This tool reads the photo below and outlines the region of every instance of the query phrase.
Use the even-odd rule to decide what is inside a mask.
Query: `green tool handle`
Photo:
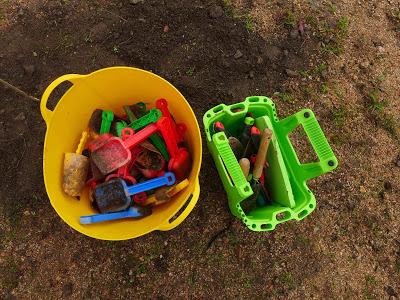
[[[128,127],[128,126],[125,121],[124,121],[120,120],[122,121],[116,122],[115,128],[116,126],[116,130],[118,137],[121,137],[122,135],[122,130],[127,127]]]
[[[316,118],[313,112],[309,109],[305,109],[278,122],[278,126],[276,126],[285,137],[284,139],[281,139],[281,147],[284,148],[290,149],[288,157],[288,163],[296,168],[295,173],[304,180],[308,180],[319,176],[336,168],[338,164],[338,162]],[[307,136],[320,162],[301,164],[291,143],[288,135],[299,125],[302,125]]]
[[[157,109],[151,109],[148,113],[140,118],[135,120],[128,125],[130,127],[136,131],[152,123],[154,123],[158,120],[159,120],[162,115],[161,111]]]
[[[166,161],[167,162],[169,162],[170,158],[166,145],[162,138],[157,134],[154,134],[149,137],[149,138],[152,143],[160,152]]]
[[[113,111],[109,110],[103,110],[102,113],[102,119],[100,131],[99,133],[102,134],[108,133],[110,132],[111,124],[114,118],[114,114]]]
[[[135,122],[133,121],[137,120],[136,116],[134,115],[129,106],[125,105],[124,107],[123,105],[124,112],[125,110],[126,115],[130,122]]]

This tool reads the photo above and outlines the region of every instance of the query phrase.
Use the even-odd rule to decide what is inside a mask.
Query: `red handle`
[[[150,136],[158,131],[161,133],[167,147],[167,149],[172,159],[178,151],[178,148],[176,136],[176,132],[174,131],[171,119],[163,116],[155,123],[151,124],[147,126],[143,129],[132,135],[126,138],[123,142],[127,149],[131,149],[138,145],[145,140]],[[122,134],[123,136],[130,135],[132,132],[126,132],[126,134],[123,130]]]
[[[171,158],[175,156],[175,155],[178,151],[178,147],[176,137],[171,120],[165,117],[161,117],[156,123],[159,128],[167,147],[167,149]]]
[[[178,143],[182,142],[183,140],[184,135],[187,129],[185,124],[184,123],[176,124],[172,117],[170,112],[168,108],[168,103],[166,99],[158,99],[156,102],[156,107],[162,112],[162,116],[167,118],[170,122],[172,131],[176,141]]]
[[[138,145],[145,140],[150,136],[158,131],[158,126],[154,123],[147,126],[133,135],[129,137],[124,141],[123,142],[126,148],[129,149],[133,148]]]

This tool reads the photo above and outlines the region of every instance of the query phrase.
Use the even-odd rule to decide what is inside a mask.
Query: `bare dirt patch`
[[[76,233],[60,220],[48,202],[42,179],[42,150],[45,128],[37,104],[1,87],[0,116],[1,197],[0,208],[1,249],[0,254],[0,297],[9,299],[40,298],[187,298],[282,298],[396,299],[400,294],[400,263],[399,216],[400,174],[399,125],[400,5],[398,1],[196,1],[47,1],[43,0],[19,1],[0,0],[0,76],[38,98],[52,79],[67,73],[87,73],[103,67],[118,65],[134,66],[150,70],[168,79],[183,93],[192,106],[199,120],[207,109],[221,102],[234,103],[250,95],[267,95],[275,98],[280,118],[306,107],[314,110],[340,162],[339,168],[333,173],[314,180],[311,185],[319,206],[312,215],[300,223],[289,222],[268,233],[252,233],[229,214],[225,194],[210,156],[204,146],[200,202],[181,226],[170,232],[156,232],[134,240],[115,243],[94,240]]]

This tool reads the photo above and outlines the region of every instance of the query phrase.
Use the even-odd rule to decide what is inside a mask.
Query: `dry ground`
[[[22,1],[0,0],[0,76],[38,98],[52,79],[67,73],[87,73],[106,66],[125,65],[148,69],[168,79],[185,95],[200,120],[206,110],[219,103],[234,103],[250,95],[272,95],[282,117],[307,107],[314,110],[340,163],[336,171],[309,183],[317,198],[318,208],[302,223],[288,222],[267,233],[252,233],[229,214],[226,198],[210,156],[204,146],[200,199],[195,209],[180,227],[170,232],[156,232],[134,240],[115,243],[90,239],[75,232],[61,221],[48,202],[42,178],[42,150],[45,128],[37,104],[0,87],[0,200],[0,297],[8,299],[74,299],[147,298],[151,299],[212,298],[341,299],[396,299],[400,297],[400,196],[399,112],[400,108],[400,1],[326,1],[228,0],[184,1],[128,0],[124,1],[30,0]],[[301,160],[313,159],[300,132],[294,139]]]

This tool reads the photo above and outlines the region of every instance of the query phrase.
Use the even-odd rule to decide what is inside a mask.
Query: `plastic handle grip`
[[[129,126],[130,127],[137,131],[142,128],[152,123],[155,123],[161,116],[162,115],[160,110],[156,109],[151,109],[147,114],[142,117],[138,119],[133,121]]]
[[[290,142],[288,134],[296,128],[297,126],[302,125],[307,136],[320,162],[301,164],[297,161],[298,167],[304,180],[308,180],[319,176],[333,170],[338,166],[338,162],[322,130],[313,112],[308,109],[306,109],[286,118],[279,122],[280,128],[282,128],[282,132],[286,137],[287,141]]]
[[[319,159],[322,161],[329,159],[334,155],[332,150],[321,128],[312,111],[308,110],[303,110],[295,115],[300,119],[300,124],[302,124],[305,131]]]
[[[176,227],[183,222],[183,221],[190,213],[193,209],[196,203],[200,193],[200,188],[198,176],[196,180],[195,179],[195,184],[194,189],[191,195],[189,195],[188,200],[185,202],[189,201],[189,202],[186,207],[177,218],[173,220],[169,219],[162,225],[157,230],[166,231],[170,230]],[[187,203],[183,202],[182,206],[176,209],[176,213],[177,212],[181,209],[181,207]]]
[[[108,221],[121,219],[128,218],[141,217],[144,215],[141,212],[140,208],[134,207],[130,207],[129,210],[125,211],[111,213],[101,214],[97,214],[88,216],[84,216],[80,217],[80,224],[89,224]]]
[[[126,191],[128,195],[132,195],[136,194],[164,186],[170,186],[174,184],[176,180],[175,175],[171,172],[166,172],[163,176],[152,179],[126,188]]]
[[[182,142],[183,140],[184,135],[187,129],[185,124],[184,123],[178,124],[177,125],[172,117],[170,112],[168,108],[168,104],[167,100],[163,99],[158,99],[156,102],[156,106],[161,112],[163,117],[169,120],[170,126],[172,130],[172,134],[174,135],[176,142]]]
[[[130,107],[126,105],[127,106],[123,106],[123,108],[129,121],[132,122],[133,122],[137,119],[133,112],[131,111]]]
[[[178,148],[176,136],[171,119],[169,119],[163,116],[163,117],[158,120],[157,124],[160,131],[166,144],[169,154],[172,158],[178,151]]]
[[[239,187],[248,184],[246,179],[243,173],[240,168],[236,158],[230,146],[227,138],[224,132],[220,132],[213,135],[212,139],[217,149],[218,153],[221,157],[228,172],[231,177],[233,182],[236,187]]]
[[[88,139],[88,133],[87,131],[83,131],[81,137],[81,138],[78,145],[76,150],[76,154],[82,154],[83,151],[85,147],[86,143]]]
[[[51,119],[52,115],[52,111],[47,108],[47,105],[48,99],[51,94],[56,87],[62,83],[66,81],[70,81],[71,83],[75,84],[76,80],[80,78],[84,77],[87,75],[71,74],[66,74],[56,79],[47,87],[42,96],[40,104],[40,108],[42,116],[45,121],[47,126],[49,126]]]
[[[163,156],[166,161],[168,162],[170,159],[170,157],[164,141],[163,140],[159,135],[155,134],[154,134],[149,137],[150,140],[153,144],[160,152]]]
[[[100,131],[100,135],[111,132],[110,131],[110,129],[113,119],[114,121],[114,115],[113,111],[109,110],[104,110],[102,113],[102,119]]]
[[[127,122],[121,121],[117,121],[115,127],[116,125],[116,131],[118,136],[121,137],[122,133],[122,130],[128,126],[126,123]]]
[[[145,140],[150,136],[158,131],[158,126],[157,128],[156,124],[151,124],[146,127],[125,140],[124,143],[126,148],[130,149],[134,147],[139,144]]]

